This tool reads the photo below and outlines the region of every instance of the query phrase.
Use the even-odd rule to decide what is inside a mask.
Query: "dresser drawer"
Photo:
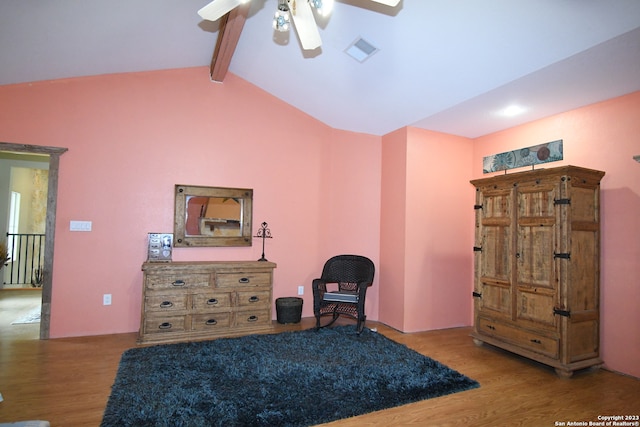
[[[205,311],[207,312],[212,311],[229,311],[231,306],[231,293],[225,292],[209,292],[207,293],[197,293],[192,296],[193,302],[193,309],[200,312]]]
[[[235,313],[235,326],[240,327],[245,327],[261,325],[271,325],[271,319],[269,314],[269,310],[252,310],[250,311],[240,311]]]
[[[220,329],[228,329],[231,324],[231,313],[227,312],[215,312],[217,313],[198,314],[192,316],[191,329],[197,331],[211,331],[213,332]]]
[[[526,349],[532,351],[554,358],[558,358],[559,352],[558,340],[515,327],[513,327],[485,318],[480,318],[478,328],[481,333],[510,342]]]
[[[145,311],[157,312],[155,311],[166,312],[178,311],[187,309],[187,299],[186,295],[150,295],[145,297]]]
[[[210,274],[204,274],[162,275],[150,274],[146,276],[146,287],[149,289],[185,289],[209,287]]]
[[[150,316],[146,318],[144,322],[145,328],[145,333],[150,334],[156,334],[174,332],[185,332],[186,316],[182,315],[183,316]]]
[[[242,308],[253,307],[257,309],[262,308],[268,308],[271,302],[270,299],[270,291],[257,290],[255,291],[238,291],[237,307]]]
[[[271,274],[267,272],[246,272],[244,273],[217,273],[215,277],[215,282],[217,287],[235,287],[244,286],[248,287],[253,286],[270,286],[271,282]]]

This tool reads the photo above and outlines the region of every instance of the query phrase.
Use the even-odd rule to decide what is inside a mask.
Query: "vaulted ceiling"
[[[214,63],[252,83],[334,128],[381,135],[408,125],[469,137],[475,137],[592,103],[640,90],[640,0],[402,0],[395,9],[365,0],[337,0],[331,17],[318,21],[323,44],[318,50],[302,51],[294,30],[286,34],[273,32],[271,24],[278,0],[252,0],[246,11],[232,10],[221,50]],[[208,0],[7,0],[0,2],[0,85],[113,73],[145,71],[209,65],[222,27],[220,22],[203,21],[196,13]],[[360,36],[380,50],[362,63],[345,54],[345,49]],[[505,117],[499,113],[513,103],[525,110],[519,116]],[[223,69],[217,79],[224,80]]]

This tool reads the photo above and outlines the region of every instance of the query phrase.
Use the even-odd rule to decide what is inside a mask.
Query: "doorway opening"
[[[46,221],[49,156],[0,152],[0,174],[2,181],[0,188],[0,230],[6,231],[0,238],[0,244],[4,245],[6,256],[0,271],[0,290],[41,288],[44,256]]]
[[[4,308],[16,306],[31,306],[39,300],[40,320],[38,330],[40,339],[49,339],[52,287],[55,226],[59,164],[59,157],[68,150],[64,148],[38,146],[0,142],[0,174],[4,174],[0,180],[0,207],[0,227],[6,231],[0,238],[7,250],[7,256],[0,269],[0,275],[2,286],[0,302]],[[22,168],[41,170],[37,172],[27,172],[35,175],[35,179],[26,179],[36,183],[35,190],[27,190],[33,208],[24,212],[24,194],[13,184],[20,179],[12,176],[12,170],[16,171],[30,162],[47,163],[48,167]],[[27,228],[19,226],[24,220],[29,224]],[[11,292],[16,298],[7,298]],[[35,220],[29,217],[40,215]],[[26,172],[18,171],[16,176]],[[0,332],[6,332],[0,326]],[[26,323],[21,323],[15,326],[21,326]],[[31,330],[37,328],[30,325]],[[12,310],[2,310],[7,313]]]

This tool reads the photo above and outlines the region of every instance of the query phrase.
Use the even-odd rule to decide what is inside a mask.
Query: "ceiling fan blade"
[[[399,4],[400,0],[370,0],[384,5],[385,5],[393,7],[397,6]]]
[[[200,17],[206,20],[211,21],[216,21],[223,16],[232,10],[246,1],[240,0],[215,0],[202,8],[197,12]]]
[[[317,25],[315,21],[311,7],[307,0],[287,0],[287,2],[292,20],[302,46],[303,50],[312,50],[320,47],[322,43]]]

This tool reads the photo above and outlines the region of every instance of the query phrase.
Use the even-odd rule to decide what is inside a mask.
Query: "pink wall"
[[[546,166],[573,165],[606,171],[601,187],[601,355],[607,368],[640,377],[640,311],[638,305],[640,293],[640,165],[631,158],[640,153],[640,91],[635,93],[554,116],[476,139],[474,145],[473,176],[477,178],[482,176],[482,158],[487,155],[555,140],[562,139],[564,148],[564,160]]]
[[[381,149],[380,138],[372,135],[332,130],[331,143],[324,146],[323,158],[319,159],[323,173],[319,210],[318,232],[323,236],[319,260],[314,276],[307,281],[319,276],[325,260],[336,254],[358,254],[368,257],[379,267],[380,236],[379,232],[380,216],[380,193]],[[378,319],[379,268],[372,287],[368,289],[365,308],[365,314],[371,319]]]
[[[380,232],[380,261],[379,272],[380,284],[379,298],[380,302],[379,315],[379,321],[403,331],[405,320],[405,267],[406,243],[407,177],[406,173],[407,163],[407,127],[384,136],[382,140],[381,200],[380,211],[381,215]]]
[[[382,211],[381,234],[381,264],[383,268],[380,301],[380,320],[405,332],[471,325],[472,288],[473,206],[473,193],[469,191],[473,147],[470,139],[413,128],[406,128],[383,137]]]
[[[473,284],[469,282],[473,272],[474,193],[469,191],[473,148],[472,141],[466,138],[418,129],[410,127],[408,138],[408,174],[411,178],[407,186],[407,198],[406,285],[409,292],[405,297],[405,331],[414,331],[438,329],[470,325],[472,321],[472,296]]]
[[[275,272],[274,297],[296,295],[299,284],[306,287],[303,316],[312,316],[311,279],[318,275],[327,256],[347,251],[364,252],[378,258],[380,138],[334,130],[231,74],[223,84],[210,83],[206,68],[112,75],[0,87],[0,141],[70,148],[61,158],[56,233],[51,326],[51,338],[137,331],[139,326],[142,275],[140,267],[146,258],[147,232],[172,232],[173,222],[173,187],[179,184],[254,188],[254,230],[261,221],[267,221],[274,237],[266,243],[266,258],[279,264]],[[174,260],[257,260],[261,254],[260,243],[248,248],[175,248]],[[92,220],[94,231],[87,233],[69,231],[69,220]],[[346,202],[351,206],[372,207],[347,215]],[[102,306],[102,294],[112,293],[113,305]],[[377,308],[376,293],[371,294],[370,308]]]

